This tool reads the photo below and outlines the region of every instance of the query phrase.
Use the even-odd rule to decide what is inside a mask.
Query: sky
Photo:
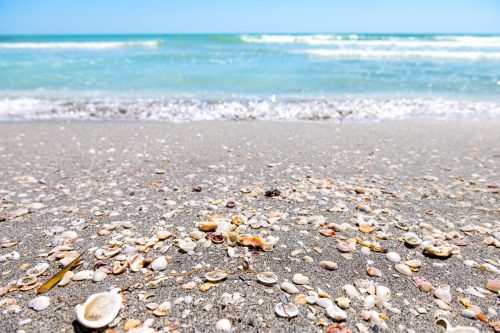
[[[500,0],[301,0],[107,0],[0,0],[0,34],[96,34],[129,33],[209,33],[254,32],[346,32],[427,33],[500,33]]]

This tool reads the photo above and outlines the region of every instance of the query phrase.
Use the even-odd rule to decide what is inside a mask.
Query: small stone
[[[400,262],[401,260],[401,258],[399,254],[395,252],[389,252],[386,254],[386,258],[390,261],[396,263]]]
[[[293,275],[292,280],[295,284],[302,285],[306,285],[310,284],[310,281],[308,277],[303,275],[299,273]]]
[[[283,282],[282,284],[281,282],[280,288],[284,291],[290,294],[294,294],[299,293],[299,289],[292,284],[288,282]]]

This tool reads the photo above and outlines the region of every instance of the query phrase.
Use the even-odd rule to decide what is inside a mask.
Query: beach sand
[[[86,332],[77,322],[74,307],[93,293],[105,291],[114,286],[124,289],[125,301],[116,330],[123,331],[126,319],[136,318],[142,323],[151,317],[153,329],[169,328],[185,332],[211,332],[220,318],[230,319],[234,332],[323,332],[334,322],[318,304],[302,304],[303,298],[291,295],[287,301],[298,304],[299,314],[293,318],[279,318],[274,307],[287,296],[278,286],[298,272],[309,277],[311,290],[321,289],[334,299],[346,295],[343,286],[349,284],[366,289],[359,299],[351,296],[345,326],[355,331],[358,323],[370,328],[370,322],[362,319],[365,300],[372,290],[372,283],[390,288],[392,311],[379,302],[373,308],[388,326],[388,332],[439,332],[434,317],[445,315],[453,325],[475,326],[481,331],[494,331],[488,324],[460,315],[466,308],[458,299],[467,298],[492,322],[498,321],[498,294],[476,288],[484,297],[467,294],[466,289],[472,287],[484,288],[489,279],[498,279],[498,274],[477,267],[487,262],[499,269],[499,248],[483,242],[500,242],[500,230],[498,198],[500,147],[500,121],[415,121],[341,124],[274,122],[197,122],[181,124],[142,122],[38,122],[0,123],[0,221],[1,239],[0,256],[16,251],[20,254],[19,260],[7,259],[0,263],[0,289],[26,275],[24,264],[50,263],[50,268],[38,279],[44,283],[59,268],[46,254],[63,240],[50,232],[56,225],[77,232],[77,238],[64,240],[77,250],[105,247],[117,233],[129,232],[147,241],[161,229],[170,230],[174,235],[141,255],[151,259],[164,254],[169,262],[164,273],[191,272],[199,263],[209,270],[216,269],[237,272],[207,291],[200,291],[205,272],[196,272],[184,278],[170,277],[152,286],[151,281],[161,273],[149,271],[111,274],[102,282],[73,281],[65,287],[56,287],[46,294],[52,301],[47,309],[37,312],[27,307],[36,290],[20,291],[14,288],[0,297],[0,332]],[[198,245],[193,256],[180,252],[173,244],[175,238],[196,228],[197,223],[215,214],[228,218],[238,214],[264,221],[264,228],[248,229],[247,233],[279,238],[271,252],[247,251],[240,245],[236,254],[246,254],[255,271],[273,271],[280,281],[271,287],[256,282],[255,274],[242,271],[243,258],[228,256],[227,244]],[[384,253],[366,252],[359,243],[351,253],[340,253],[336,242],[354,237],[374,242],[404,258],[422,260],[421,268],[411,276],[398,273]],[[400,239],[406,225],[422,239],[453,238],[445,241],[455,253],[445,260],[424,256],[421,247],[407,248]],[[423,277],[435,287],[450,285],[451,291],[448,314],[439,308],[432,293],[424,293],[411,281],[414,276]],[[170,301],[172,305],[169,315],[158,317],[145,305]],[[223,293],[241,293],[242,302],[224,305]],[[81,269],[93,269],[98,259],[86,252]],[[334,222],[338,231],[334,237],[324,237],[319,231]],[[97,234],[115,221],[130,221],[106,234]],[[329,271],[319,267],[322,260],[335,261],[339,269]],[[367,266],[379,268],[382,277],[368,276]],[[361,220],[375,227],[360,233],[357,225]],[[273,211],[280,219],[267,227],[265,222]],[[281,196],[265,197],[267,189],[280,189]],[[369,193],[356,193],[355,188],[369,188],[374,190]],[[307,287],[297,286],[301,294],[307,294]],[[170,218],[161,216],[172,211],[177,212]],[[143,294],[151,295],[145,302],[139,299]],[[477,264],[465,265],[465,260],[474,260]],[[114,258],[102,260],[110,265]],[[202,192],[192,191],[198,185]]]

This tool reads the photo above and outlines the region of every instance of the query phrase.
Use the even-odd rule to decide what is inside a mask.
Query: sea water
[[[500,35],[437,35],[347,34],[195,34],[189,35],[0,36],[0,119],[51,119],[55,118],[80,119],[163,119],[173,121],[217,119],[322,119],[395,119],[413,117],[499,117],[500,110]]]

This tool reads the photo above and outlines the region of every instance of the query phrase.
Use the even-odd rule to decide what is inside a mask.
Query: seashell
[[[434,294],[435,297],[448,303],[451,303],[452,299],[451,293],[450,292],[451,288],[449,285],[445,285],[436,289],[433,294]]]
[[[396,264],[395,267],[396,271],[397,271],[402,274],[409,276],[413,275],[412,274],[412,271],[410,267],[404,264]]]
[[[415,259],[411,260],[405,261],[405,265],[406,265],[413,269],[413,268],[416,269],[420,268],[422,264],[422,261],[417,259]]]
[[[344,321],[347,317],[347,313],[343,310],[341,309],[334,303],[330,299],[326,298],[321,298],[317,300],[316,304],[322,307],[326,310],[327,315],[334,320],[339,321]]]
[[[164,230],[159,230],[156,235],[159,240],[164,240],[170,238],[172,235],[172,233],[168,231]]]
[[[493,292],[494,292],[498,293],[500,290],[500,280],[498,279],[494,279],[492,280],[488,280],[486,284],[485,288]]]
[[[352,250],[351,246],[350,246],[349,242],[343,241],[338,241],[336,245],[336,248],[341,252],[348,253],[346,252],[351,252]]]
[[[323,269],[330,270],[336,270],[338,267],[337,263],[336,263],[332,261],[320,261],[319,264]]]
[[[138,254],[136,254],[129,258],[128,262],[131,270],[132,271],[136,272],[140,270],[144,265],[144,258],[142,255]]]
[[[350,306],[350,299],[346,297],[339,297],[335,299],[335,301],[340,308],[346,310],[344,309],[348,309]]]
[[[451,256],[453,248],[449,246],[426,246],[424,249],[423,253],[432,256],[443,258],[447,258]]]
[[[343,287],[347,295],[351,298],[358,298],[360,295],[356,288],[352,285],[348,284],[350,285],[346,285]]]
[[[306,285],[310,284],[310,281],[308,277],[303,275],[299,273],[297,273],[293,275],[292,280],[295,284],[300,285]]]
[[[198,224],[199,231],[200,230],[206,232],[212,232],[216,230],[218,226],[218,223],[212,222],[202,222]]]
[[[122,301],[122,297],[119,293],[120,289],[114,289],[109,292],[99,293],[89,296],[85,302],[76,306],[75,310],[78,322],[84,326],[90,328],[100,328],[106,326],[112,322],[118,314],[120,310]]]
[[[115,275],[123,273],[127,269],[128,265],[128,262],[126,261],[122,262],[118,261],[114,261],[113,264],[112,271]]]
[[[42,274],[49,268],[49,264],[45,263],[39,263],[27,271],[27,275],[29,275],[38,276]]]
[[[140,325],[141,323],[142,322],[136,319],[129,319],[125,322],[124,327],[124,331],[127,332]]]
[[[94,271],[92,270],[83,270],[76,273],[75,274],[72,279],[72,280],[76,281],[85,280],[89,280],[93,279],[94,273]]]
[[[274,273],[270,272],[262,272],[257,274],[257,279],[262,283],[266,285],[272,285],[278,282],[278,278]]]
[[[63,276],[58,284],[60,287],[65,286],[69,284],[75,274],[71,271],[67,271]]]
[[[299,314],[299,310],[297,306],[295,304],[291,303],[284,304],[280,302],[281,303],[276,304],[275,308],[275,312],[281,317],[290,318],[295,317]]]
[[[212,243],[216,244],[220,244],[224,242],[224,236],[221,234],[211,234],[210,233],[209,238],[212,242]]]
[[[107,273],[99,269],[95,270],[93,276],[93,281],[95,282],[99,282],[104,280],[107,276]]]
[[[187,240],[179,240],[178,244],[177,244],[179,248],[186,252],[193,252],[196,247],[196,243],[190,240],[186,241]]]
[[[20,278],[17,282],[17,286],[21,287],[23,286],[27,286],[35,284],[37,281],[38,280],[36,276],[32,275],[31,275]]]
[[[391,290],[384,286],[380,285],[376,287],[376,294],[378,298],[384,302],[386,302],[390,300],[391,296]]]
[[[28,303],[28,307],[36,311],[41,311],[47,308],[50,304],[50,298],[46,296],[40,296],[30,300]]]
[[[232,324],[230,320],[225,318],[223,319],[218,320],[215,326],[215,330],[218,332],[228,333],[232,332]]]
[[[401,261],[401,258],[399,254],[395,252],[388,252],[386,255],[387,260],[388,260],[394,263],[397,263]]]
[[[154,260],[153,261],[150,265],[151,268],[155,271],[161,271],[166,269],[167,265],[167,261],[165,257],[164,256],[160,256]]]
[[[378,269],[374,267],[368,267],[367,270],[368,275],[374,277],[380,277],[382,276],[382,272]]]
[[[231,246],[235,246],[237,245],[238,237],[238,233],[236,232],[231,231],[226,234],[226,240],[227,244]]]
[[[500,274],[500,269],[499,269],[493,265],[489,263],[485,263],[480,265],[477,267],[481,270],[487,271],[493,273]]]
[[[440,318],[436,320],[436,324],[441,327],[445,330],[445,333],[478,333],[480,332],[477,328],[460,326],[452,327],[452,326],[447,319],[443,318]]]
[[[162,317],[168,315],[169,312],[171,308],[171,303],[167,301],[166,301],[154,309],[153,314],[155,314],[157,316]]]
[[[216,232],[222,234],[226,234],[226,233],[231,231],[233,227],[233,226],[230,222],[226,221],[222,221],[217,224]]]
[[[188,236],[197,241],[205,237],[206,234],[203,232],[198,230],[194,230],[194,231],[189,232]]]
[[[364,300],[363,305],[366,310],[370,310],[375,306],[376,298],[372,295],[367,295]]]
[[[309,291],[306,297],[306,302],[310,304],[315,304],[319,298],[318,293],[317,293],[313,291]]]
[[[284,291],[290,294],[294,294],[299,293],[299,289],[296,287],[291,283],[287,282],[283,282],[282,284],[281,282],[280,288]]]
[[[213,282],[224,280],[228,275],[228,273],[221,271],[212,271],[205,274],[206,281],[207,280]]]
[[[265,251],[269,251],[272,247],[270,248],[262,238],[258,236],[244,235],[238,235],[238,241],[237,241],[239,245],[251,247],[258,248]]]
[[[324,236],[328,237],[332,237],[336,235],[336,232],[330,229],[320,229],[319,232],[320,233]]]
[[[404,242],[406,246],[411,247],[415,247],[419,246],[422,242],[422,240],[414,233],[406,233],[403,237]]]

